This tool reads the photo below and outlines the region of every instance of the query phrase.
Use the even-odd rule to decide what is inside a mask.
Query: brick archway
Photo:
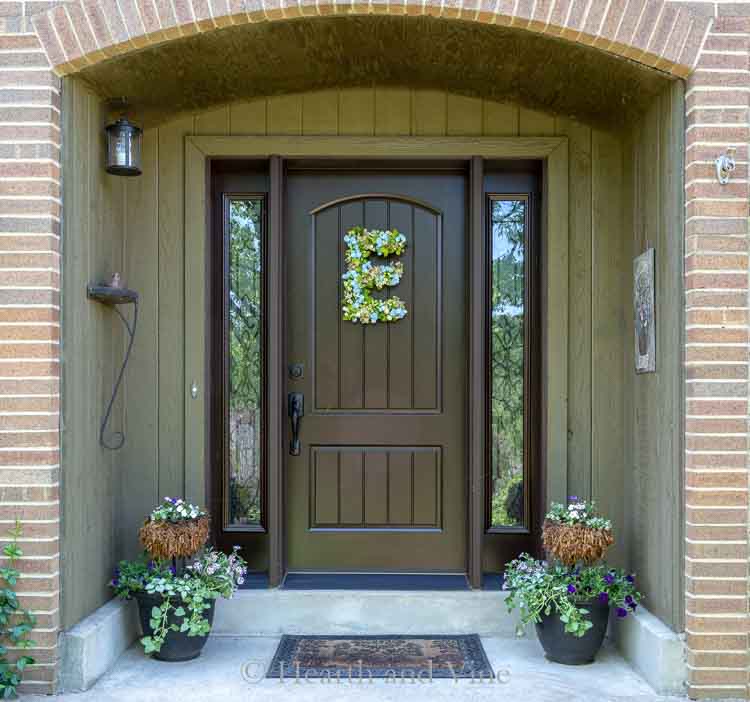
[[[427,15],[464,21],[504,25],[588,45],[680,77],[687,77],[695,66],[710,25],[709,17],[693,14],[688,8],[662,0],[632,0],[628,2],[591,2],[583,0],[375,0],[371,3],[355,0],[342,3],[321,0],[167,0],[74,0],[33,18],[33,25],[54,70],[59,75],[66,75],[114,56],[197,33],[212,31],[226,26],[318,16],[349,16],[358,14]]]

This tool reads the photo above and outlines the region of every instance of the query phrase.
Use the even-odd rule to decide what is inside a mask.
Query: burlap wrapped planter
[[[170,559],[176,557],[188,557],[193,555],[205,545],[209,535],[209,516],[205,516],[195,519],[176,522],[147,520],[139,531],[139,538],[145,549],[154,557],[158,559]]]
[[[594,529],[581,524],[567,525],[545,519],[543,527],[543,546],[548,555],[553,557],[569,567],[578,563],[591,564],[603,558],[606,551],[613,543],[614,539],[611,530],[603,529]]]

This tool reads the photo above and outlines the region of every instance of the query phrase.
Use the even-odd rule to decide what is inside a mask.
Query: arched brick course
[[[681,77],[689,75],[694,67],[711,20],[665,0],[614,0],[610,3],[584,0],[428,0],[347,0],[340,2],[329,0],[148,0],[73,0],[33,19],[36,31],[55,71],[60,75],[70,74],[110,57],[184,36],[232,25],[306,17],[361,14],[428,15],[465,21],[504,25],[589,45]]]

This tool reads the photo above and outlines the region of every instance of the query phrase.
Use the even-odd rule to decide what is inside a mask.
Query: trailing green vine
[[[17,655],[14,650],[26,650],[34,646],[35,642],[27,637],[36,624],[36,618],[29,610],[21,606],[15,591],[20,572],[15,567],[17,560],[24,554],[17,542],[23,532],[20,523],[17,519],[14,527],[8,531],[12,539],[3,549],[3,556],[8,562],[0,568],[0,697],[7,699],[15,697],[26,667],[35,662],[31,656],[23,654]]]
[[[121,561],[110,584],[120,598],[128,599],[140,593],[156,596],[158,603],[151,606],[148,631],[140,640],[146,654],[158,653],[170,632],[180,632],[191,636],[206,636],[210,630],[210,624],[206,614],[214,600],[220,597],[229,598],[244,581],[247,570],[246,563],[238,554],[239,547],[235,547],[230,555],[209,548],[205,550],[179,573],[169,561],[148,558],[148,554],[134,561]]]

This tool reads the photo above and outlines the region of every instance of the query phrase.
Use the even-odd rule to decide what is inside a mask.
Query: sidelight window
[[[264,239],[265,203],[263,197],[227,196],[224,203],[225,289],[224,303],[225,345],[225,416],[227,424],[225,435],[225,527],[258,527],[262,524],[264,487],[263,466],[265,459],[264,442],[264,350],[263,346],[264,304]]]
[[[489,386],[490,416],[489,420],[490,498],[490,528],[522,527],[528,524],[528,469],[526,457],[526,409],[527,371],[526,367],[527,331],[527,245],[529,212],[528,199],[524,196],[508,196],[494,195],[489,198],[490,299],[489,304]]]

